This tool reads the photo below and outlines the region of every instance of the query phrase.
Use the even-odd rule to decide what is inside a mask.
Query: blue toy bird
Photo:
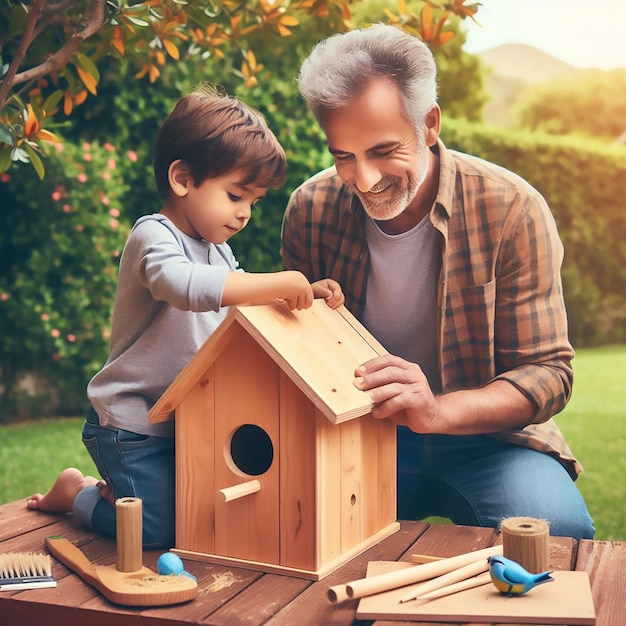
[[[535,574],[529,572],[518,563],[512,560],[502,556],[492,556],[488,558],[490,575],[492,582],[497,589],[503,594],[511,596],[524,594],[537,585],[555,580],[550,575],[551,571]]]

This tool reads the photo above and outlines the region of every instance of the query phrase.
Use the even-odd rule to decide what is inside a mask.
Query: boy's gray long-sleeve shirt
[[[99,416],[101,425],[115,427],[145,435],[173,436],[173,423],[149,424],[147,413],[181,370],[226,316],[229,307],[220,307],[227,272],[238,269],[237,261],[226,243],[217,245],[194,239],[180,232],[169,219],[159,214],[139,218],[131,231],[121,258],[110,346],[110,354],[104,366],[90,381],[87,391],[89,399]]]

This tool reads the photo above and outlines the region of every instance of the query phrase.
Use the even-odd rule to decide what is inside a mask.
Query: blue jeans
[[[142,499],[143,525],[143,548],[148,549],[174,546],[175,535],[175,468],[173,439],[142,435],[120,429],[100,426],[96,412],[90,407],[82,432],[83,442],[92,457],[101,476],[112,490],[116,499],[123,497],[136,497]],[[81,491],[75,500],[73,511],[76,517],[95,530],[111,537],[116,536],[116,510],[107,500],[100,497],[99,490],[94,486],[88,486]]]
[[[499,441],[486,435],[469,436],[417,435],[405,427],[398,427],[397,447],[398,451],[398,519],[422,519],[429,516],[447,517],[457,524],[491,527],[497,528],[506,517],[525,516],[548,520],[551,536],[570,536],[578,539],[593,538],[595,531],[593,523],[581,494],[565,468],[554,458],[541,452]]]

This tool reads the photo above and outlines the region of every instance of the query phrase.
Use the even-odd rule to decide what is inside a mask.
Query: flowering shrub
[[[85,406],[85,385],[106,358],[110,331],[110,317],[115,295],[118,261],[130,226],[120,206],[127,189],[121,172],[137,158],[133,153],[119,154],[112,144],[83,143],[77,146],[69,144],[55,147],[47,158],[48,172],[42,182],[27,168],[20,168],[18,177],[11,172],[0,175],[0,247],[2,259],[0,273],[0,334],[3,346],[0,364],[4,396],[0,411],[0,418],[24,409],[17,388],[20,379],[27,372],[36,371],[57,391],[61,406],[73,409]],[[36,408],[45,412],[45,406]]]

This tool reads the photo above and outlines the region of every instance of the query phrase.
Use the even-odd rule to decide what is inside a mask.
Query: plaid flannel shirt
[[[443,238],[441,275],[438,286],[439,330],[439,367],[443,392],[484,386],[494,379],[504,379],[514,385],[532,401],[536,409],[531,425],[489,434],[493,437],[554,455],[574,478],[582,471],[552,417],[563,409],[571,396],[573,377],[571,362],[575,352],[569,342],[560,271],[564,252],[552,214],[542,196],[520,177],[500,167],[477,158],[450,150],[439,140],[440,169],[439,190],[429,217]],[[314,175],[293,192],[282,225],[282,254],[284,267],[301,271],[312,281],[331,277],[340,283],[345,293],[347,308],[360,320],[364,311],[369,255],[364,233],[364,213],[359,200],[343,183],[333,167]]]

